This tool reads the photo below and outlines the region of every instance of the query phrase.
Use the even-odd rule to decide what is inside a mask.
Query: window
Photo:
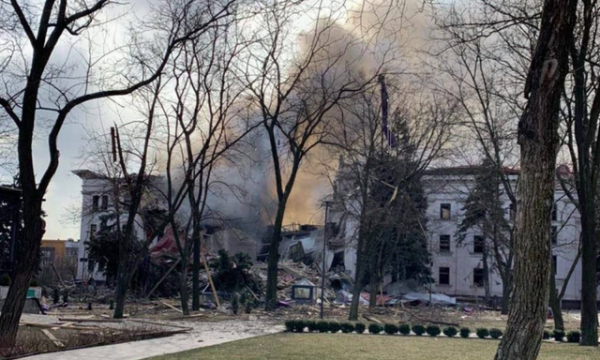
[[[557,257],[558,256],[554,255],[552,257],[552,270],[551,268],[552,273],[556,273],[557,269]]]
[[[450,269],[447,267],[440,267],[439,270],[439,284],[442,285],[449,285],[450,283]]]
[[[450,252],[450,235],[440,235],[439,240],[439,251],[442,252]]]
[[[553,205],[551,219],[553,221],[557,221],[557,205],[555,202]]]
[[[47,267],[52,265],[54,261],[55,253],[55,249],[51,247],[41,247],[40,252],[41,250],[41,266],[43,267]]]
[[[484,284],[484,270],[480,268],[476,268],[472,270],[474,275],[473,280],[473,282],[475,286],[482,287]]]
[[[108,208],[108,197],[107,195],[103,195],[102,197],[101,208],[103,210],[107,210]]]
[[[557,239],[558,231],[557,226],[552,226],[551,235],[552,244],[555,245],[557,244]]]
[[[70,248],[66,248],[66,256],[69,257],[78,257],[78,248],[72,247],[68,247]]]
[[[484,240],[482,236],[474,236],[474,248],[473,252],[477,254],[482,254],[484,251],[484,247],[485,245]]]
[[[451,204],[447,203],[444,203],[440,205],[440,219],[445,220],[450,220],[451,218]]]
[[[94,195],[92,199],[92,211],[94,212],[98,211],[99,201],[99,197],[98,195]]]
[[[91,224],[90,227],[90,233],[89,238],[91,239],[95,238],[97,230],[97,225],[95,224]]]

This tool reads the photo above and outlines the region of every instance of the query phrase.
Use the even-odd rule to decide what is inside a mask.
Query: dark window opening
[[[473,280],[473,282],[475,286],[482,287],[484,284],[484,270],[480,268],[476,268],[472,270],[474,275]]]
[[[552,244],[555,245],[557,244],[558,229],[557,226],[552,226],[551,235]]]
[[[439,251],[442,252],[450,252],[450,235],[440,235],[439,241],[440,241],[439,247]]]
[[[439,270],[439,284],[442,285],[449,285],[450,283],[450,269],[447,267],[440,267]]]
[[[513,221],[513,223],[516,219],[516,210],[514,204],[510,204],[509,209],[509,215],[510,221]]]
[[[555,274],[556,274],[557,266],[557,257],[558,256],[554,255],[552,257],[552,267],[551,271]]]
[[[92,201],[92,211],[94,212],[98,211],[99,203],[99,197],[98,195],[94,195]]]
[[[556,203],[554,204],[553,205],[551,219],[553,221],[557,221],[557,205]]]
[[[90,227],[90,236],[89,234],[90,239],[94,239],[96,236],[97,229],[97,225],[95,224],[91,224]]]
[[[484,238],[481,236],[474,236],[474,253],[481,254],[484,252],[484,245],[485,247]]]
[[[445,220],[450,220],[451,218],[451,204],[447,203],[445,203],[440,205],[440,219]]]
[[[102,197],[101,208],[103,210],[107,210],[108,208],[108,197],[107,195],[103,195]]]

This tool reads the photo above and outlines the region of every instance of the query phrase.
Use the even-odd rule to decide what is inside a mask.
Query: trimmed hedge
[[[384,327],[384,332],[389,335],[393,335],[397,333],[398,333],[399,330],[397,325],[391,324],[385,324]]]
[[[400,324],[398,328],[399,333],[405,336],[409,335],[411,331],[410,325],[408,324]]]
[[[543,339],[546,340],[550,339],[552,337],[552,333],[550,331],[546,330],[544,330],[543,335]]]
[[[412,326],[412,332],[416,334],[418,336],[422,336],[425,332],[425,327],[422,325],[417,324]]]
[[[559,342],[563,341],[565,336],[565,332],[564,331],[555,329],[553,333],[553,338],[554,336],[555,341]]]
[[[357,323],[354,325],[356,333],[361,334],[365,332],[366,327],[364,323]]]
[[[321,321],[316,323],[317,327],[317,331],[320,333],[327,333],[329,330],[329,323],[327,322]]]
[[[484,339],[490,335],[489,330],[486,328],[477,328],[476,330],[476,334],[480,339]]]
[[[455,327],[450,326],[445,328],[444,328],[443,332],[446,336],[451,338],[457,335],[458,331]]]
[[[285,327],[287,332],[296,332],[300,333],[304,331],[304,329],[307,325],[307,322],[302,320],[288,320],[286,321],[285,322]]]
[[[494,339],[499,339],[503,334],[502,330],[495,328],[493,328],[489,330],[489,332],[490,336]]]
[[[341,331],[344,333],[351,333],[355,330],[355,326],[353,324],[349,323],[342,323],[341,326]]]
[[[581,335],[580,331],[575,330],[567,333],[567,341],[570,343],[579,343],[580,341]]]
[[[471,331],[469,328],[465,327],[464,327],[460,329],[460,336],[463,338],[469,338]]]
[[[368,327],[368,329],[369,333],[374,334],[378,334],[383,331],[383,327],[381,325],[377,324],[370,324]]]
[[[441,332],[441,330],[439,326],[435,325],[428,325],[426,329],[427,334],[432,337],[437,337]]]
[[[308,321],[307,323],[307,327],[309,332],[313,332],[318,331],[318,323],[315,321]]]
[[[341,330],[341,326],[340,323],[336,322],[330,322],[328,323],[329,327],[329,331],[332,333],[336,333],[340,331]]]

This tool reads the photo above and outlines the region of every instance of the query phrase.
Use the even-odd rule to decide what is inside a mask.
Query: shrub
[[[231,308],[234,315],[237,315],[239,311],[240,305],[240,300],[237,294],[234,294],[231,301]]]
[[[330,323],[321,321],[316,323],[318,333],[325,333],[329,331],[329,324]]]
[[[308,321],[307,323],[307,327],[309,332],[314,332],[318,330],[318,323],[315,321]]]
[[[556,341],[561,342],[559,341],[563,341],[565,334],[565,332],[564,331],[555,329],[553,332],[553,336],[555,340]]]
[[[303,320],[297,320],[295,324],[295,332],[302,333],[307,325],[307,322]]]
[[[453,337],[457,335],[458,331],[455,327],[450,326],[445,328],[444,327],[443,333],[448,337]]]
[[[286,320],[285,323],[286,332],[290,332],[294,331],[295,327],[296,320]]]
[[[476,334],[480,339],[484,339],[489,336],[489,330],[486,328],[477,328],[476,330]]]
[[[374,334],[379,334],[383,329],[381,325],[377,324],[370,324],[368,327],[368,329],[369,333]]]
[[[10,286],[11,282],[11,279],[9,275],[8,274],[4,274],[0,280],[0,286]]]
[[[406,324],[401,324],[399,327],[399,331],[401,334],[406,336],[410,334],[411,330],[410,325]]]
[[[427,325],[426,331],[429,336],[434,337],[438,336],[441,332],[441,330],[439,326],[435,325],[429,325],[428,327]]]
[[[355,330],[355,326],[353,324],[349,323],[342,323],[341,326],[341,331],[344,333],[351,333]]]
[[[365,332],[366,327],[364,323],[357,323],[354,325],[356,333],[361,334]]]
[[[385,324],[384,327],[384,332],[389,335],[393,335],[397,333],[398,333],[399,330],[397,325],[393,324]]]
[[[469,328],[465,327],[464,327],[460,329],[460,336],[463,338],[469,338],[471,332]]]
[[[543,339],[546,340],[550,339],[552,337],[552,333],[550,331],[546,330],[544,330],[543,335]]]
[[[329,322],[329,331],[332,333],[336,333],[340,331],[341,330],[341,326],[340,323],[336,322]]]
[[[418,336],[424,335],[422,334],[425,333],[425,327],[421,325],[417,324],[412,326],[412,332],[413,332]]]
[[[567,341],[570,343],[579,343],[580,341],[581,334],[579,331],[575,330],[576,331],[571,331],[567,333]]]
[[[503,334],[502,330],[495,328],[491,328],[489,332],[490,336],[494,339],[499,339]]]

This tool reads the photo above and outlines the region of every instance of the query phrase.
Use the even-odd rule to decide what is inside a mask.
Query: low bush
[[[471,332],[469,328],[465,327],[464,327],[460,329],[460,336],[463,338],[469,338]]]
[[[365,332],[366,327],[364,323],[357,323],[354,325],[356,333],[361,334]]]
[[[355,326],[353,324],[349,323],[342,323],[341,326],[341,331],[344,333],[351,333],[355,330]]]
[[[576,331],[571,331],[567,333],[567,341],[570,343],[578,343],[580,342],[581,334],[579,331],[575,330]]]
[[[287,332],[293,332],[295,328],[295,324],[296,320],[286,320],[284,324],[285,324],[286,333]]]
[[[486,328],[477,328],[476,330],[476,334],[480,339],[484,339],[489,336],[489,330]]]
[[[503,334],[502,330],[495,328],[493,328],[489,330],[489,335],[494,339],[499,339]]]
[[[412,326],[412,332],[419,336],[423,335],[425,332],[425,327],[422,325],[417,324]]]
[[[408,324],[400,324],[398,329],[400,334],[404,335],[405,336],[409,335],[411,331],[410,325]]]
[[[552,337],[552,333],[550,331],[546,330],[544,330],[543,335],[543,339],[546,340],[550,339]]]
[[[565,332],[564,331],[555,329],[553,332],[553,336],[555,340],[555,341],[562,342],[565,336]]]
[[[383,329],[383,327],[381,325],[377,324],[370,324],[368,327],[368,329],[369,333],[374,334],[379,334]]]
[[[329,330],[329,324],[330,323],[321,321],[316,323],[318,333],[327,333]]]
[[[446,335],[448,337],[453,337],[457,335],[458,331],[455,327],[450,326],[445,328],[444,327],[443,334]]]
[[[318,330],[318,323],[315,321],[307,321],[307,327],[309,332],[314,332]]]
[[[399,330],[397,325],[393,324],[385,324],[384,327],[384,332],[389,335],[393,335],[397,333],[398,333]]]
[[[337,333],[338,332],[341,330],[341,326],[340,323],[336,322],[329,322],[329,332],[333,333]]]
[[[435,325],[428,325],[426,329],[427,334],[432,337],[437,337],[441,332],[441,330],[439,326]]]

